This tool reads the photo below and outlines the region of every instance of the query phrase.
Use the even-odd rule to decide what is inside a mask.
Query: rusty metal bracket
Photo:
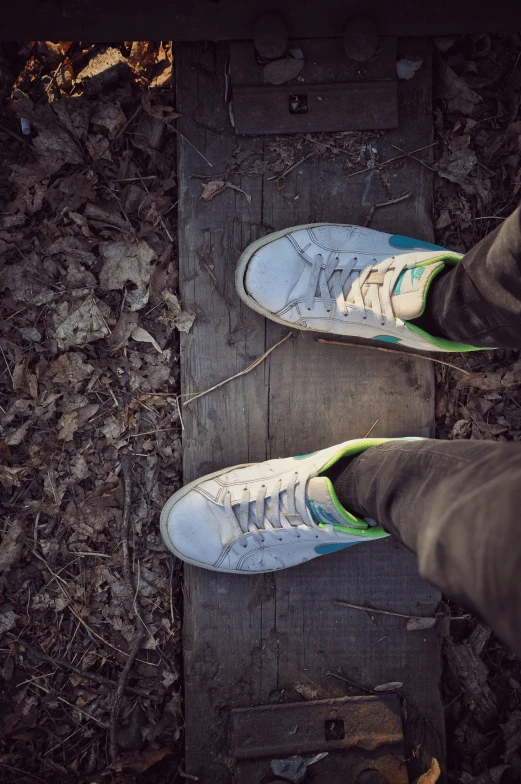
[[[372,751],[382,745],[403,743],[403,733],[399,699],[394,695],[380,696],[363,696],[235,709],[231,711],[233,742],[232,752],[236,758],[249,758],[261,756],[289,755],[310,752],[328,751],[352,747]]]
[[[398,121],[396,62],[397,38],[392,36],[380,37],[378,52],[368,63],[360,63],[348,58],[343,48],[341,39],[311,39],[290,41],[289,49],[300,49],[304,56],[304,68],[299,76],[286,84],[276,86],[265,82],[263,75],[263,64],[259,62],[251,43],[230,43],[230,75],[233,99],[233,116],[237,134],[263,134],[396,128]]]

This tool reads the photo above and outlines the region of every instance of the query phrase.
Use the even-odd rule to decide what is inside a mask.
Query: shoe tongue
[[[425,302],[430,283],[439,270],[445,266],[443,260],[422,266],[417,266],[403,270],[396,283],[391,297],[395,316],[405,321],[417,318],[423,313]]]
[[[320,524],[347,525],[346,517],[342,516],[335,505],[336,497],[330,481],[323,477],[312,477],[307,484],[307,505],[315,523]]]

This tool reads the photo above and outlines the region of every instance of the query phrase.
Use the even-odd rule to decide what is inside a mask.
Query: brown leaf
[[[221,180],[214,180],[202,185],[203,191],[201,195],[201,199],[208,201],[212,200],[216,196],[221,194],[228,189],[233,189],[245,195],[249,203],[251,203],[251,196],[238,186],[236,186],[229,182]]]
[[[471,89],[464,80],[460,77],[440,58],[439,63],[440,89],[441,96],[446,101],[449,112],[461,113],[465,118],[471,116],[475,106],[482,101],[481,96]]]
[[[130,281],[137,287],[138,291],[146,292],[152,271],[151,264],[157,257],[154,251],[143,239],[135,243],[122,241],[118,242],[108,242],[100,243],[99,250],[105,261],[100,274],[100,287],[107,290],[118,290],[124,288],[126,283]],[[138,310],[138,307],[131,307],[131,310]]]
[[[98,306],[93,298],[89,297],[60,324],[56,330],[55,335],[59,348],[63,349],[75,346],[80,346],[101,338],[109,334],[109,330]]]
[[[380,684],[373,688],[373,692],[384,692],[382,693],[394,691],[403,687],[403,682],[388,682],[390,683]]]
[[[118,772],[124,771],[138,775],[146,771],[151,767],[159,762],[173,752],[169,747],[164,747],[160,749],[150,749],[140,752],[130,753],[112,767]]]
[[[20,518],[14,518],[12,522],[0,544],[0,572],[6,572],[18,561],[23,549],[23,544],[24,526]]]
[[[57,424],[58,428],[58,433],[57,438],[66,442],[69,442],[73,440],[74,433],[78,430],[78,411],[74,411],[63,414]]]
[[[421,775],[416,781],[416,784],[436,784],[441,774],[441,769],[439,763],[436,758],[432,758],[429,770]]]
[[[406,628],[407,631],[414,631],[427,629],[431,628],[436,624],[437,620],[435,617],[412,617],[407,621]]]
[[[497,711],[496,706],[496,699],[487,682],[488,676],[488,669],[481,659],[477,656],[469,643],[455,644],[447,642],[445,648],[448,664],[456,679],[461,683],[467,694],[470,701],[480,707],[485,713],[495,715]]]
[[[505,771],[512,767],[509,765],[499,765],[484,771],[476,777],[472,776],[468,773],[464,772],[460,775],[460,781],[464,784],[499,784],[500,781]]]
[[[91,122],[107,129],[109,138],[113,139],[116,134],[125,124],[127,119],[118,102],[112,103],[106,103],[98,102],[91,116]]]

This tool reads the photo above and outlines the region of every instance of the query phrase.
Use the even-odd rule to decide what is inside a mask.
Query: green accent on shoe
[[[295,456],[294,455],[294,459],[299,460],[304,459],[311,456],[316,453],[312,452],[314,453],[309,453],[301,455]]]
[[[484,351],[489,349],[486,347],[478,347],[467,344],[461,343],[447,339],[434,336],[431,335],[416,325],[409,322],[404,322],[406,327],[420,336],[442,351],[459,353],[473,351]]]
[[[363,521],[366,529],[354,528],[348,526],[336,525],[334,526],[334,530],[359,537],[370,539],[376,539],[390,536],[380,525],[370,526]],[[323,524],[319,524],[319,528],[325,529],[327,525]]]

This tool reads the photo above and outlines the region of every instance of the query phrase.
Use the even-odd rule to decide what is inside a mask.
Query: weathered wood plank
[[[440,664],[435,632],[405,633],[403,620],[333,606],[332,600],[339,597],[358,604],[413,614],[432,613],[439,593],[419,578],[413,556],[395,542],[385,541],[364,545],[273,575],[233,576],[187,567],[185,575],[185,669],[187,760],[189,771],[214,784],[231,782],[233,763],[227,743],[229,709],[299,698],[294,685],[306,682],[323,698],[348,694],[344,683],[326,674],[334,671],[368,688],[391,680],[403,682],[405,695],[433,730],[428,747],[439,756],[443,748],[443,720],[437,687]],[[312,221],[363,222],[371,205],[390,197],[377,173],[347,179],[338,162],[312,157],[280,183],[244,177],[241,185],[252,197],[251,205],[243,195],[230,190],[209,203],[200,200],[201,182],[193,174],[224,176],[230,157],[240,140],[233,136],[223,103],[224,48],[181,45],[177,51],[178,101],[184,119],[180,129],[214,165],[211,170],[191,147],[181,142],[179,161],[180,197],[180,281],[183,303],[198,312],[192,332],[181,341],[182,393],[203,390],[241,370],[288,331],[244,307],[234,291],[233,272],[239,253],[259,232]],[[300,334],[280,347],[258,369],[184,408],[184,480],[233,464],[312,451],[345,439],[363,436],[378,418],[373,435],[430,435],[433,421],[433,376],[430,364],[412,357],[396,357],[367,349],[319,345],[312,334]],[[375,212],[373,227],[430,239],[431,172],[407,159],[388,173],[391,197],[410,189],[414,198]],[[410,150],[431,141],[430,70],[428,66],[409,84],[400,84],[400,128],[381,137],[376,144],[384,157],[394,154],[392,143]],[[249,138],[246,145],[261,148],[269,142]],[[257,766],[256,781],[265,773]]]

